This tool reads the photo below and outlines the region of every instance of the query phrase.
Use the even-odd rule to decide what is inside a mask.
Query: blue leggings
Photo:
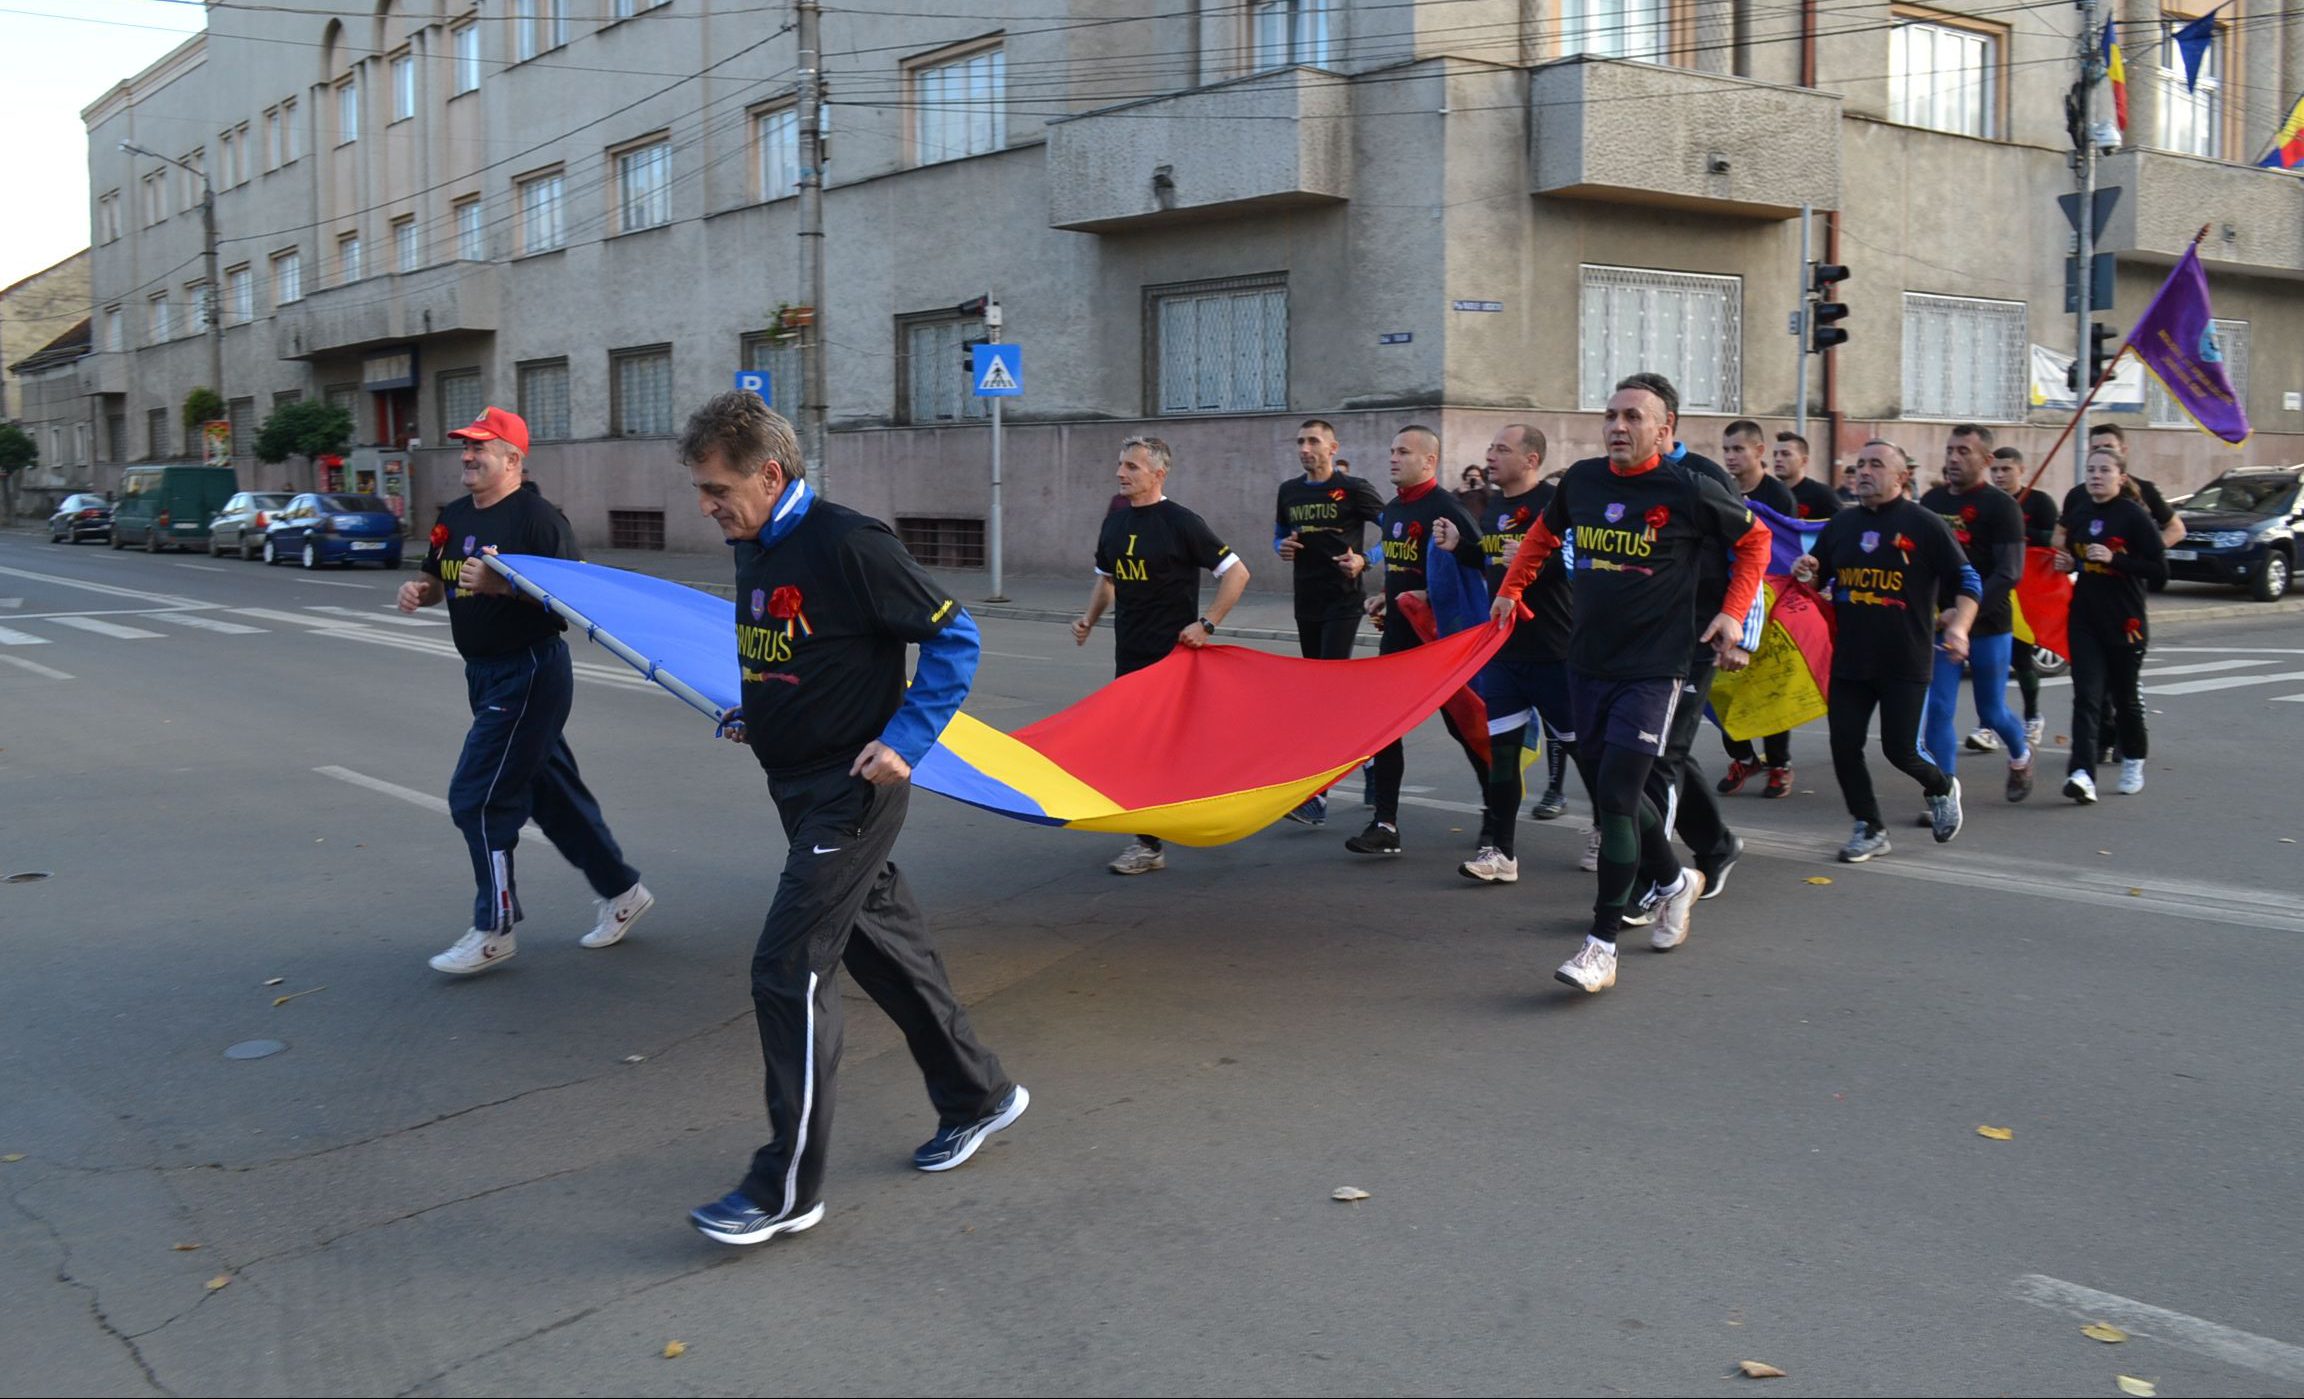
[[[1993,636],[1971,638],[1968,665],[1978,722],[1999,734],[2013,763],[2029,760],[2028,740],[2022,721],[2006,707],[2005,695],[2010,673],[2013,637],[2005,633]],[[1956,723],[1962,664],[1939,648],[1935,653],[1932,677],[1922,719],[1922,736],[1925,755],[1947,775],[1953,774],[1959,747]]]

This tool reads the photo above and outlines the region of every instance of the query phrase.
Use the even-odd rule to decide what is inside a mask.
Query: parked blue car
[[[264,536],[263,561],[269,565],[295,560],[308,570],[328,565],[374,562],[396,570],[402,558],[401,522],[383,498],[374,495],[306,493],[296,495],[284,508],[271,512]]]

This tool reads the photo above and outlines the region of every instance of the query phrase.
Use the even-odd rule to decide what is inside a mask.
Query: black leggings
[[[1592,936],[1609,943],[1615,942],[1622,916],[1640,870],[1679,870],[1661,814],[1645,793],[1656,756],[1600,742],[1589,773],[1601,842]]]
[[[2011,654],[2011,671],[2018,685],[2023,703],[2023,717],[2028,723],[2039,718],[2040,676],[2036,660],[2036,648],[2018,638],[2014,643]]]
[[[1762,738],[1762,750],[1765,754],[1765,766],[1773,769],[1789,766],[1789,746],[1790,732],[1767,734]],[[1725,751],[1732,759],[1749,767],[1761,765],[1761,760],[1750,740],[1723,738]]]
[[[1923,680],[1869,680],[1835,675],[1831,678],[1828,721],[1834,770],[1850,815],[1865,823],[1868,833],[1879,833],[1885,826],[1866,762],[1865,748],[1874,711],[1880,714],[1883,752],[1891,764],[1917,781],[1928,796],[1941,796],[1951,792],[1951,778],[1918,753],[1921,718],[1930,682]]]
[[[2112,710],[2121,758],[2142,760],[2148,756],[2148,735],[2138,676],[2147,651],[2144,636],[2131,642],[2125,635],[2105,635],[2077,622],[2070,631],[2074,710],[2067,772],[2092,771],[2098,752],[2102,711]]]
[[[1397,828],[1400,790],[1405,769],[1403,740],[1397,740],[1375,754],[1372,763],[1372,796],[1376,822]],[[1485,797],[1489,778],[1489,770],[1472,748],[1466,736],[1446,711],[1442,709],[1440,716],[1447,731],[1459,744]]]
[[[1349,612],[1338,612],[1314,616],[1298,615],[1296,619],[1301,655],[1308,659],[1347,660],[1352,658],[1357,635],[1366,615],[1356,606]]]

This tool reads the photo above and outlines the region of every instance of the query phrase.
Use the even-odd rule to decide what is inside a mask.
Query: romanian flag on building
[[[2291,110],[2268,153],[2256,163],[2261,167],[2293,170],[2304,166],[2304,97],[2300,97]]]
[[[2115,37],[2116,22],[2108,20],[2105,25],[2103,46],[2106,74],[2112,94],[2115,120],[2119,129],[2124,133],[2129,125],[2129,104],[2126,73],[2122,51]]]
[[[1830,604],[1817,592],[1790,579],[1793,565],[1821,532],[1825,522],[1794,519],[1747,500],[1746,505],[1772,532],[1771,556],[1762,592],[1767,611],[1760,642],[1746,670],[1716,674],[1709,704],[1725,735],[1732,739],[1747,740],[1789,730],[1826,714],[1832,645]]]

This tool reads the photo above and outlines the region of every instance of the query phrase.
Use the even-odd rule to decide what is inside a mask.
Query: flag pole
[[[2104,372],[2090,388],[2061,434],[2043,458],[2026,484],[2027,491],[2037,487],[2039,481],[2079,424],[2084,421],[2088,408],[2103,386],[2113,378],[2121,361],[2128,355],[2131,346],[2126,342],[2106,365]],[[2209,231],[2209,225],[2203,223],[2190,241],[2191,246],[2196,246],[2204,240]]]

